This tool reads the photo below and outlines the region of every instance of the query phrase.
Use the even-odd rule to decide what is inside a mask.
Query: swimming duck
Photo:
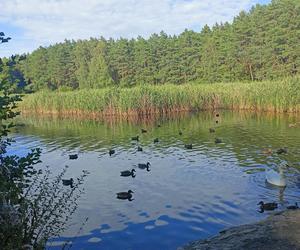
[[[286,148],[281,148],[276,151],[278,155],[279,154],[284,154],[288,152]]]
[[[192,144],[185,144],[185,148],[188,149],[192,149],[193,148]]]
[[[217,120],[215,122],[217,125],[219,121]]]
[[[265,211],[266,209],[266,211],[270,211],[274,210],[278,208],[278,204],[274,202],[270,203],[265,203],[262,201],[261,201],[257,204],[260,205],[260,211],[261,213]]]
[[[143,148],[141,146],[138,146],[137,151],[141,151],[139,152],[143,151]]]
[[[222,143],[222,140],[219,138],[215,138],[215,142],[216,144],[221,143]]]
[[[209,128],[209,132],[212,133],[216,132],[215,131],[215,129],[213,128]]]
[[[70,156],[69,154],[69,159],[73,160],[78,158],[78,154],[71,154]]]
[[[219,117],[219,113],[216,113],[216,117]]]
[[[72,186],[74,182],[73,178],[69,178],[71,179],[62,179],[62,181],[63,185],[68,186]]]
[[[158,123],[157,127],[161,127],[160,123],[159,125]]]
[[[182,131],[179,131],[179,135],[182,135],[183,134]]]
[[[281,166],[279,166],[279,172],[276,171],[272,169],[267,170],[266,173],[266,181],[271,184],[280,187],[284,187],[288,184],[286,184],[286,179],[283,172],[283,167]]]
[[[132,140],[139,141],[139,136],[135,136],[131,138]]]
[[[135,193],[131,190],[128,190],[128,192],[121,192],[117,193],[117,198],[119,199],[126,200],[128,199],[130,201],[134,200],[132,198],[132,193]]]
[[[135,169],[130,170],[132,171],[129,170],[121,171],[121,175],[119,176],[129,177],[127,176],[132,176],[134,179],[135,175],[134,172],[136,172]]]
[[[295,202],[295,205],[291,205],[286,207],[288,209],[294,210],[299,208],[298,204],[299,203]]]
[[[268,155],[272,154],[272,149],[268,148],[267,149],[263,149],[262,152],[264,154],[268,154]]]
[[[151,170],[149,168],[151,164],[150,163],[150,162],[145,163],[147,164],[141,163],[138,164],[138,168],[143,169],[147,169],[145,170],[149,171]]]
[[[143,133],[147,133],[147,130],[145,129],[141,129],[142,134]]]
[[[287,206],[287,209],[294,210],[299,209],[298,203],[296,201],[295,205],[293,205]]]
[[[158,137],[157,139],[156,137],[154,140],[154,143],[158,143],[159,141]]]
[[[115,152],[115,150],[113,149],[109,149],[109,154],[110,156],[114,154]]]

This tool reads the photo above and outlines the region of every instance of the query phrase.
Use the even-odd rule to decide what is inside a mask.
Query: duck
[[[134,172],[136,172],[135,169],[130,170],[132,171],[129,170],[121,171],[121,175],[119,176],[129,177],[127,176],[132,176],[134,179],[135,175]]]
[[[150,169],[149,168],[151,164],[150,163],[150,162],[145,163],[147,164],[141,163],[138,164],[138,168],[142,169],[146,169],[149,173]]]
[[[139,141],[139,136],[135,136],[130,139],[132,140]]]
[[[262,201],[261,201],[256,205],[260,205],[260,212],[264,212],[266,209],[266,211],[270,211],[274,210],[278,208],[278,204],[274,202],[270,203],[265,203]]]
[[[219,138],[215,138],[215,142],[216,144],[221,143],[222,143],[222,140]]]
[[[280,148],[275,152],[278,154],[286,154],[288,152],[287,149],[288,148]]]
[[[109,154],[110,156],[114,154],[115,154],[115,150],[113,149],[109,149]]]
[[[217,120],[215,122],[217,125],[219,121]]]
[[[294,210],[299,209],[298,203],[296,201],[295,205],[292,205],[285,207],[290,210]]]
[[[267,149],[263,149],[262,152],[263,154],[267,154],[268,155],[272,154],[272,149],[268,148]]]
[[[280,187],[286,187],[286,179],[283,172],[283,167],[281,166],[279,166],[279,172],[276,171],[272,169],[267,170],[266,173],[266,181],[270,184]]]
[[[141,129],[142,134],[143,133],[147,133],[147,130],[145,129]]]
[[[193,148],[192,144],[185,144],[185,148],[188,149],[192,149]]]
[[[73,178],[69,178],[71,179],[62,179],[62,182],[64,186],[72,186],[74,182]]]
[[[297,126],[297,123],[293,123],[295,124],[289,124],[288,126],[289,128],[293,128]]]
[[[214,116],[219,117],[220,116],[219,113],[215,113],[217,114]]]
[[[70,156],[69,154],[69,159],[72,160],[77,159],[78,158],[78,154],[71,154]]]
[[[118,199],[126,200],[128,199],[130,201],[134,200],[132,198],[132,193],[135,193],[131,190],[128,190],[128,192],[120,192],[116,194]]]
[[[157,127],[161,127],[160,123],[159,125],[158,123]]]
[[[215,129],[213,128],[209,128],[209,132],[212,133],[216,132],[215,131]]]
[[[153,142],[156,143],[160,142],[159,141],[158,137],[157,139],[156,137]]]
[[[179,131],[179,135],[182,135],[183,134],[182,131]]]
[[[143,148],[141,146],[138,146],[137,151],[141,151],[139,152],[143,151]]]

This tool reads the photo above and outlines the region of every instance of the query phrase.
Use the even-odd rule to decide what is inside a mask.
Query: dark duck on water
[[[135,193],[131,190],[128,190],[128,192],[121,192],[117,193],[117,199],[126,200],[132,201],[133,200],[132,197],[132,193]]]
[[[128,176],[132,176],[134,179],[135,175],[134,172],[136,172],[135,169],[130,170],[132,171],[129,170],[121,171],[121,176],[128,177]]]
[[[150,171],[149,166],[150,168],[151,163],[150,165],[150,162],[145,163],[147,164],[141,163],[138,164],[138,168],[143,169],[141,170],[146,169],[148,171]]]
[[[262,201],[261,201],[257,204],[260,205],[260,210],[259,212],[263,213],[265,211],[270,211],[274,210],[278,208],[278,204],[274,202],[270,203],[265,203]]]
[[[71,154],[70,156],[69,154],[69,159],[72,160],[77,159],[78,158],[78,154]]]

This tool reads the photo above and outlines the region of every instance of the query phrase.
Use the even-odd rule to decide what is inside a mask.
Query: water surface
[[[119,122],[42,118],[22,118],[23,126],[17,128],[14,136],[17,142],[11,149],[11,153],[24,154],[32,147],[41,147],[43,151],[41,167],[49,165],[53,172],[59,172],[66,165],[70,166],[66,177],[76,177],[84,170],[88,170],[90,174],[85,181],[85,193],[82,197],[70,228],[63,236],[49,242],[49,249],[60,249],[60,244],[67,240],[72,242],[72,249],[174,249],[190,241],[210,236],[227,227],[258,221],[271,213],[257,213],[257,204],[260,200],[267,201],[277,201],[280,205],[280,209],[299,200],[300,175],[298,170],[300,166],[300,127],[289,128],[289,124],[297,121],[296,117],[273,116],[261,114],[221,112],[217,124],[215,115],[210,113],[193,114],[165,119],[129,122]],[[276,169],[278,165],[287,163],[291,166],[286,173],[288,185],[284,190],[265,184],[265,170],[272,168]],[[116,199],[116,192],[134,190],[133,201]],[[281,147],[288,147],[288,154],[279,155],[275,153],[267,155],[262,152],[266,147],[275,151]],[[136,168],[136,178],[120,177],[120,171]],[[135,164],[151,162],[150,172],[138,169]],[[69,161],[68,153],[79,153],[78,160]],[[140,134],[140,143],[134,142],[129,138]],[[117,152],[110,157],[108,153],[108,148],[114,148]],[[188,143],[193,143],[193,149],[187,149],[183,146]],[[221,138],[223,143],[215,144],[215,137]],[[137,145],[143,146],[144,152],[137,152]],[[216,133],[208,133],[211,127],[216,128]],[[153,138],[159,138],[160,143],[153,143]],[[140,128],[147,129],[147,133],[141,133]],[[82,224],[88,218],[81,231]]]

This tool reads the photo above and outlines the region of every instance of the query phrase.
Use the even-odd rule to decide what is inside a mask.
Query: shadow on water
[[[154,119],[127,121],[105,121],[61,119],[25,117],[20,121],[26,125],[18,127],[14,134],[17,143],[9,152],[23,154],[33,147],[41,147],[44,153],[42,157],[43,162],[40,167],[50,165],[54,172],[69,164],[69,179],[86,169],[90,174],[85,184],[85,194],[81,199],[70,228],[61,238],[50,240],[49,245],[51,249],[60,249],[59,245],[66,241],[72,241],[72,249],[169,249],[173,249],[192,240],[209,236],[227,227],[257,221],[272,213],[268,211],[261,214],[257,212],[259,200],[279,203],[279,210],[298,201],[300,181],[300,127],[289,128],[289,124],[300,120],[292,116],[245,113],[220,112],[218,117],[211,113],[189,114]],[[280,164],[288,164],[292,167],[286,170],[287,187],[283,189],[268,185],[265,181],[265,170],[273,169]],[[283,147],[288,147],[288,154],[277,154],[276,150]],[[130,172],[121,177],[120,172],[135,169],[135,179]],[[88,215],[89,219],[79,233],[78,230]],[[70,154],[78,154],[78,159],[74,160],[69,159]],[[215,142],[216,138],[222,139],[219,144]],[[140,140],[130,140],[138,135]]]

